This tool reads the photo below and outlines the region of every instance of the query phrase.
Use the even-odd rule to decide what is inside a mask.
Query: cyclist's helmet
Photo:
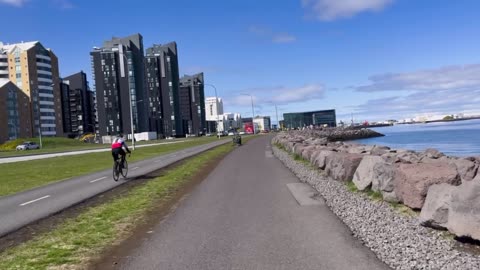
[[[124,137],[123,133],[119,133],[118,136],[118,137],[123,138]]]

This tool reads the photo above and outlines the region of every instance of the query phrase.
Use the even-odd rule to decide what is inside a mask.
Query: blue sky
[[[52,48],[59,58],[62,77],[83,69],[90,76],[89,50],[113,36],[125,36],[137,32],[143,34],[145,47],[174,40],[178,44],[181,75],[204,71],[207,83],[214,84],[224,99],[226,111],[240,113],[245,116],[251,116],[250,98],[239,93],[248,93],[254,96],[256,114],[271,115],[275,121],[274,103],[278,106],[280,117],[285,112],[336,108],[338,120],[349,120],[352,114],[356,121],[408,118],[423,114],[480,113],[480,1],[472,0],[450,1],[424,0],[302,0],[262,1],[258,0],[204,1],[177,0],[173,1],[7,0],[0,0],[1,21],[15,25],[0,30],[0,41],[6,43],[39,40],[47,47]],[[207,86],[206,95],[213,95],[213,89]]]

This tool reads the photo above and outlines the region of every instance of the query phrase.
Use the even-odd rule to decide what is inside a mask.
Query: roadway
[[[263,270],[274,269],[357,269],[362,270],[389,269],[386,265],[379,261],[373,253],[352,236],[348,228],[332,213],[321,199],[312,198],[314,191],[308,186],[300,182],[280,161],[273,157],[270,142],[271,136],[262,136],[237,149],[226,157],[212,173],[183,200],[175,206],[167,217],[143,236],[145,239],[133,250],[122,258],[113,258],[116,263],[110,265],[115,269],[259,269]]]
[[[112,189],[127,182],[121,179],[116,183],[112,177],[112,169],[106,170],[54,183],[23,192],[8,196],[0,197],[0,237],[19,229],[26,225],[51,215],[99,194]],[[220,140],[215,142],[189,148],[168,154],[129,164],[128,178],[126,180],[135,178],[165,167],[181,160],[195,155],[215,147],[232,141],[230,140]]]
[[[17,162],[35,160],[49,158],[64,156],[68,156],[85,154],[90,153],[111,151],[111,148],[102,148],[100,149],[92,149],[86,150],[70,151],[53,153],[43,154],[36,154],[20,156],[10,157],[4,157],[0,158],[0,164]],[[172,144],[186,142],[182,140],[183,141],[178,141],[158,143],[150,144],[136,145],[135,148],[147,147],[159,145]]]

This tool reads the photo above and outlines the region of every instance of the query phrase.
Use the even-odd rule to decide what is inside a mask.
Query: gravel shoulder
[[[313,169],[304,163],[294,160],[290,154],[273,146],[274,155],[284,163],[300,180],[313,186],[324,198],[328,206],[350,229],[355,237],[359,239],[376,254],[378,258],[394,269],[480,269],[480,256],[455,248],[459,244],[444,232],[432,230],[421,226],[416,217],[400,214],[388,203],[380,201],[374,201],[360,193],[351,193],[345,184],[328,179],[320,171]]]

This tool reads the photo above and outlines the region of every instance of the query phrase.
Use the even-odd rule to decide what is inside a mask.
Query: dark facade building
[[[30,101],[28,97],[24,92],[8,79],[0,78],[0,143],[4,143],[6,141],[19,138],[27,138],[31,137],[31,124]]]
[[[64,134],[68,135],[66,136],[71,136],[72,133],[73,135],[71,122],[70,103],[70,89],[69,84],[65,82],[62,80],[61,82],[60,80],[61,101],[62,105],[63,123],[63,128]]]
[[[190,76],[186,75],[180,79],[179,96],[180,110],[180,114],[182,121],[183,129],[185,134],[201,135],[206,133],[206,120],[205,107],[204,84],[204,77],[203,73]]]
[[[184,133],[182,122],[180,115],[179,92],[179,75],[177,46],[175,41],[164,45],[159,45],[155,44],[146,51],[145,69],[147,90],[149,98],[149,113],[148,118],[150,131],[155,131],[161,137],[171,137],[182,136]]]
[[[61,83],[63,115],[64,113],[63,124],[64,132],[70,136],[80,135],[86,133],[92,133],[96,132],[95,110],[95,106],[93,97],[94,93],[90,89],[86,78],[86,74],[82,71],[64,78]]]
[[[133,115],[133,128],[135,132],[143,132],[148,131],[148,97],[145,85],[145,62],[143,44],[143,37],[139,34],[135,34],[124,38],[112,38],[112,40],[105,41],[102,48],[96,48],[91,52],[92,72],[95,86],[98,120],[98,131],[99,135],[113,135],[120,132],[127,133],[131,133],[131,120]]]
[[[336,127],[336,115],[335,110],[323,110],[321,111],[304,112],[294,113],[285,113],[283,122],[285,128],[291,129],[300,128],[306,127],[311,125],[315,126],[319,126],[326,125],[330,127]]]

